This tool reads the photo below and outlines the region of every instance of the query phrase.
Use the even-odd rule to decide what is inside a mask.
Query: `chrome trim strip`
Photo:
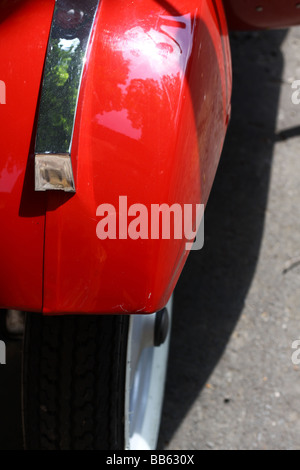
[[[86,54],[99,0],[56,0],[46,57],[37,129],[35,151],[36,157],[35,174],[35,191],[42,191],[49,189],[61,189],[67,191],[75,191],[74,181],[70,154],[78,99]],[[59,171],[63,181],[68,181],[72,174],[70,185],[52,185],[51,180],[45,186],[43,175],[37,172],[44,170],[47,164],[47,174],[55,175]],[[44,157],[44,166],[40,163]]]

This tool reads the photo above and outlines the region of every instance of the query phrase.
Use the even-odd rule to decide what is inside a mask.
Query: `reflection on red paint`
[[[172,4],[179,12],[175,16],[153,0],[118,4],[109,0],[102,0],[96,23],[79,103],[81,112],[75,125],[77,132],[72,151],[77,157],[78,167],[77,194],[62,204],[58,195],[49,193],[46,228],[44,294],[44,313],[95,313],[152,312],[164,306],[176,283],[187,256],[183,240],[99,240],[96,235],[96,208],[104,202],[117,207],[119,196],[127,196],[128,205],[139,203],[150,209],[151,204],[206,204],[218,163],[225,134],[231,89],[230,61],[224,53],[230,58],[228,37],[221,1],[216,1],[223,23],[223,30],[219,30],[216,13],[209,0],[176,0]]]

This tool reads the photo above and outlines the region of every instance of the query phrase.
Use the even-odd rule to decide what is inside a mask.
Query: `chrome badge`
[[[99,0],[56,0],[46,57],[37,128],[35,151],[35,191],[60,190],[71,192],[75,192],[75,188],[71,157],[71,150],[74,124],[76,115],[77,103],[86,54]]]

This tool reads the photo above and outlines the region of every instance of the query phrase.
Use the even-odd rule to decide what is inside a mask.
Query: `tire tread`
[[[27,314],[23,354],[23,420],[25,449],[78,450],[94,449],[115,450],[124,448],[124,413],[125,375],[128,323],[128,317],[111,315],[97,316],[66,316],[44,317],[36,313]]]

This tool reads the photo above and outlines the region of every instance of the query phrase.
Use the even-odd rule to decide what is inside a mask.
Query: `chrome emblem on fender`
[[[35,191],[60,190],[71,192],[75,192],[75,188],[71,157],[72,138],[82,74],[89,41],[99,0],[56,0],[46,57],[37,129],[35,151]]]

